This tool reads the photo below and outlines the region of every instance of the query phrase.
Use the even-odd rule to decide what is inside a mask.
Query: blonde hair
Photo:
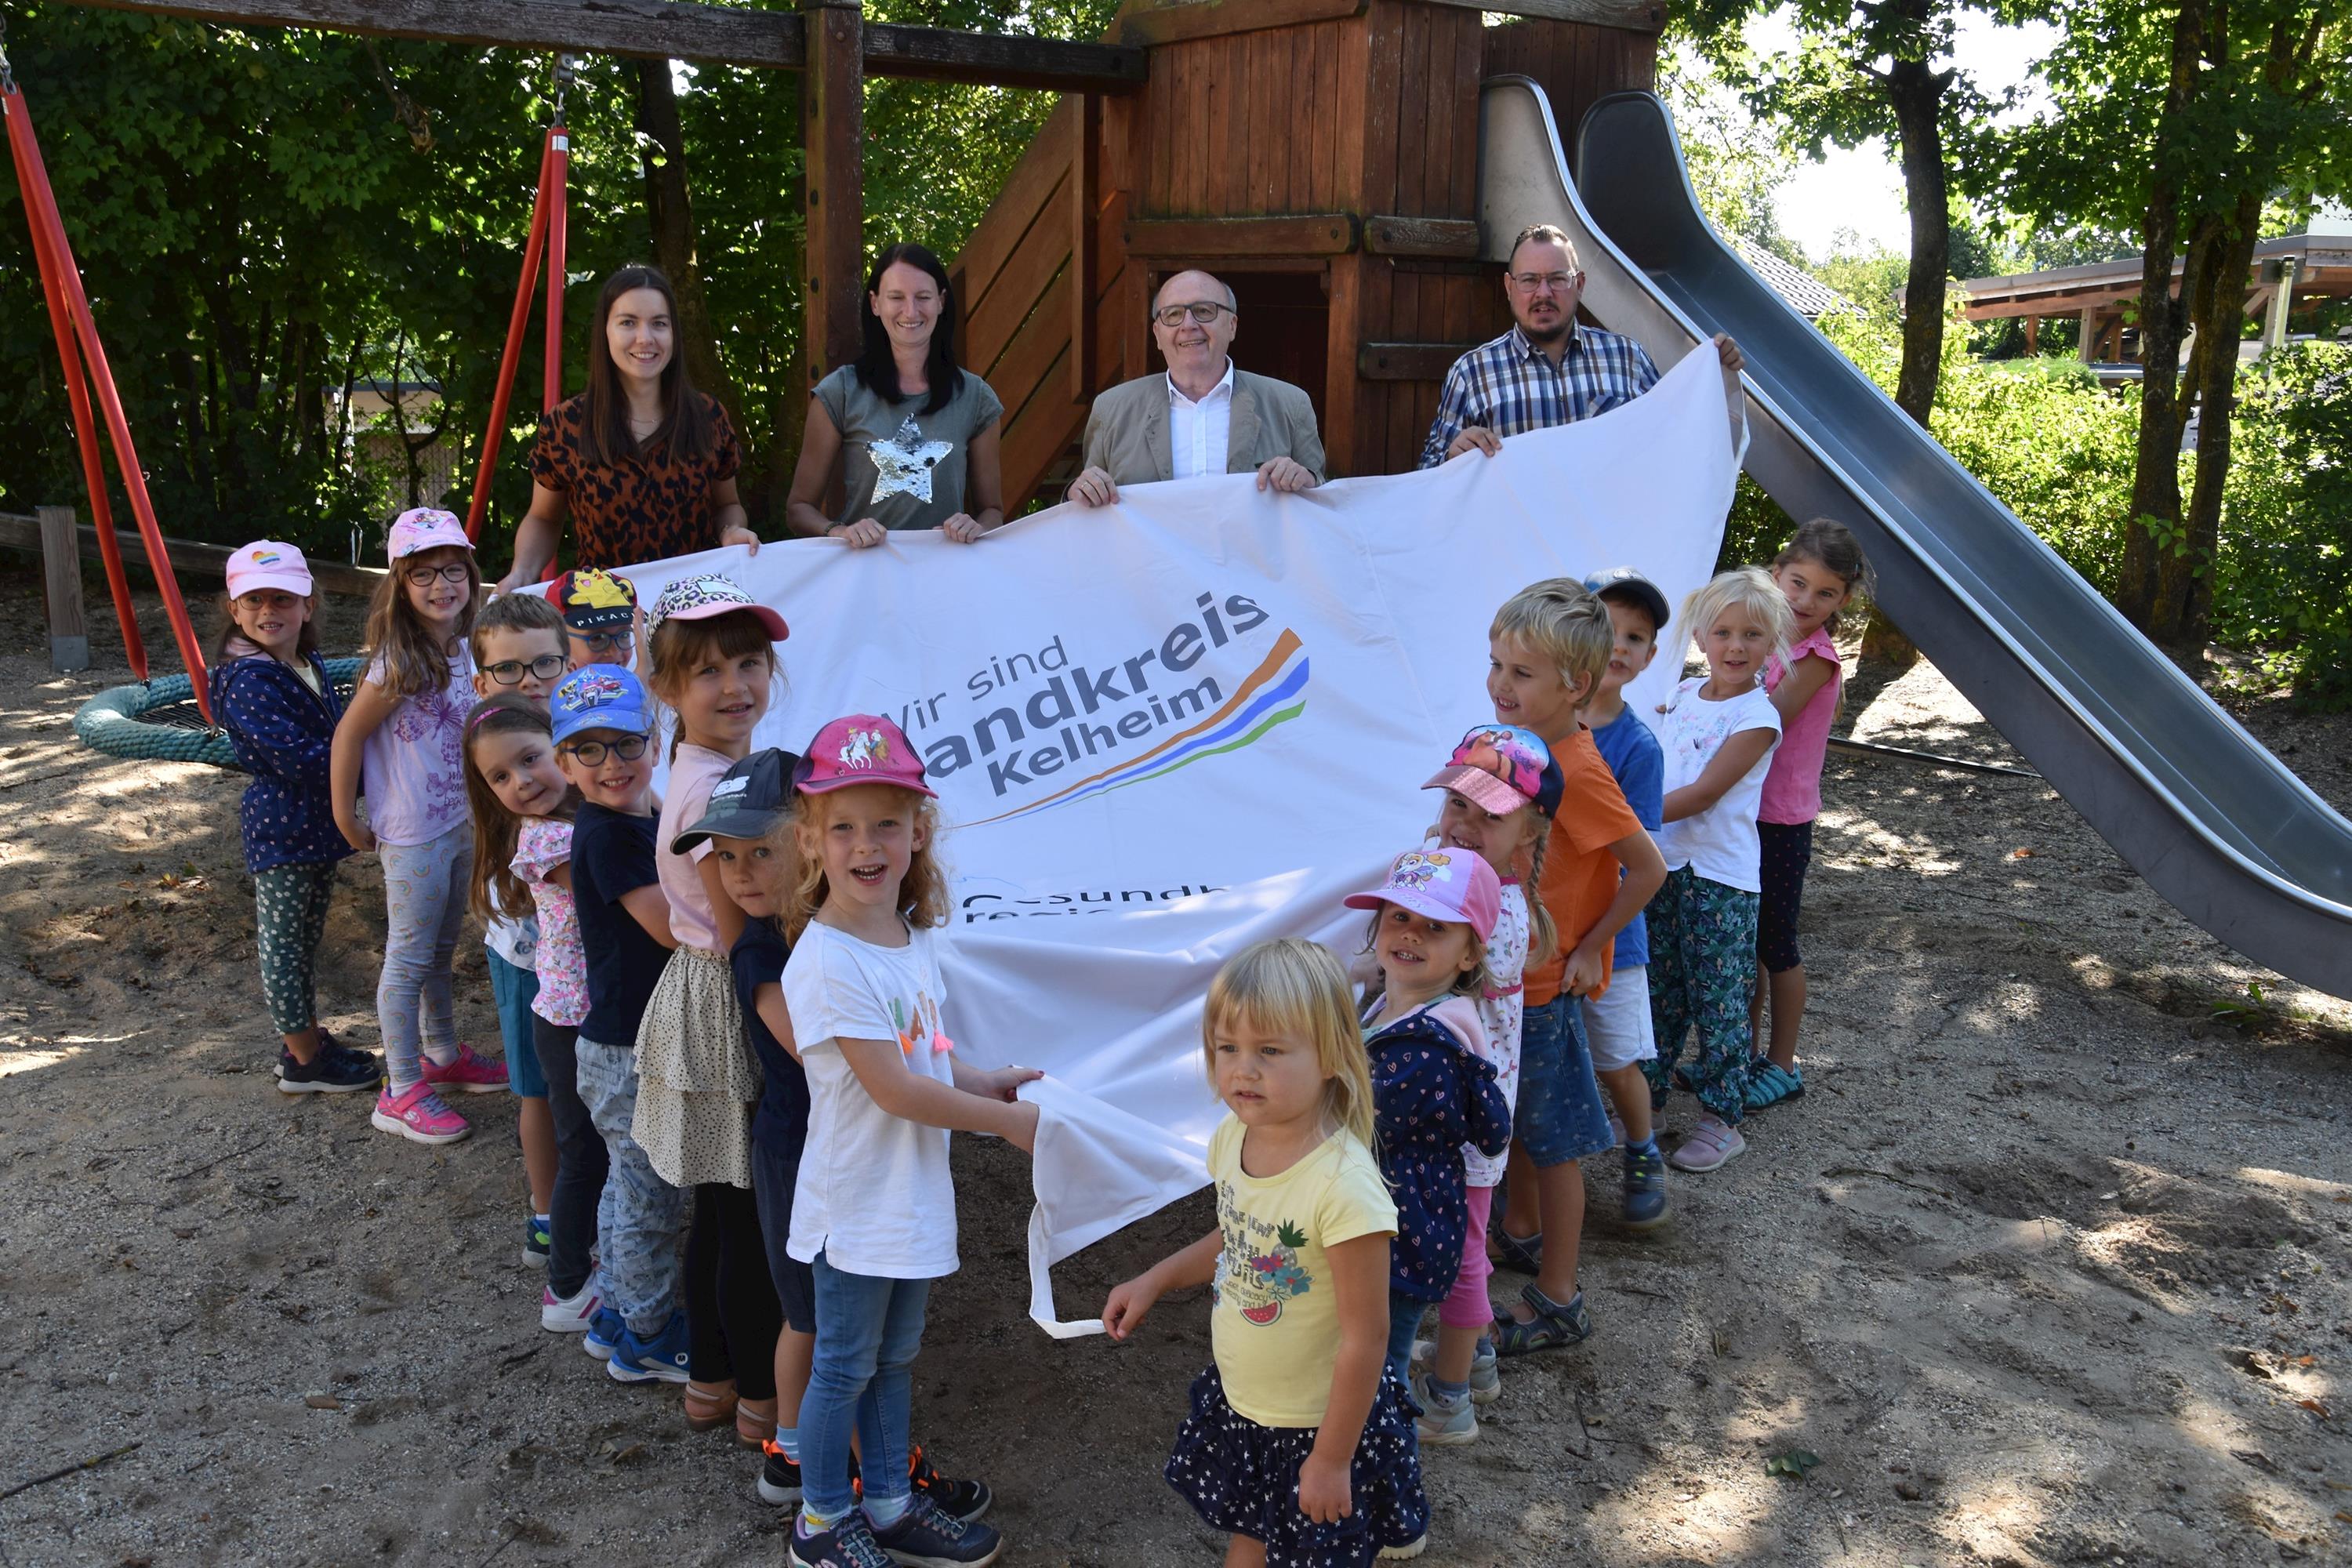
[[[1614,628],[1604,604],[1575,579],[1561,577],[1534,583],[1507,601],[1496,613],[1489,630],[1490,639],[1508,638],[1521,643],[1558,668],[1563,683],[1572,686],[1582,680],[1586,689],[1578,709],[1587,704],[1605,670],[1614,644]]]
[[[365,657],[383,665],[383,688],[397,698],[446,690],[450,681],[449,655],[415,609],[405,580],[406,571],[448,552],[459,553],[467,567],[468,595],[456,628],[460,639],[469,638],[479,606],[481,582],[478,562],[473,550],[446,545],[413,552],[394,562],[372,595],[363,635]]]
[[[1528,870],[1521,885],[1529,917],[1529,939],[1526,963],[1528,967],[1548,962],[1559,952],[1559,937],[1555,922],[1539,892],[1553,820],[1538,812],[1535,818],[1536,826],[1528,846]]]
[[[1369,1063],[1356,1017],[1348,978],[1337,957],[1321,944],[1295,937],[1256,942],[1226,963],[1213,979],[1202,1011],[1202,1034],[1205,1068],[1214,1085],[1217,1036],[1236,1023],[1310,1044],[1326,1079],[1322,1110],[1327,1124],[1350,1133],[1369,1150],[1374,1143],[1374,1107]]]
[[[913,852],[901,886],[898,911],[912,928],[935,928],[947,924],[952,909],[939,846],[943,828],[934,799],[892,784],[860,784],[849,787],[889,789],[898,797],[913,826],[921,833],[922,842]],[[803,839],[799,841],[799,871],[786,896],[784,931],[788,941],[796,941],[812,918],[824,907],[830,891],[820,849]],[[792,818],[796,830],[819,834],[829,822],[828,804],[841,790],[802,795]]]
[[[674,727],[668,753],[672,761],[684,740],[684,722],[675,717],[687,685],[686,670],[705,659],[732,659],[764,651],[772,672],[780,672],[782,668],[766,628],[757,616],[746,610],[731,611],[705,618],[664,620],[649,640],[647,657],[649,660],[645,684],[673,717]]]
[[[1723,571],[1686,598],[1679,612],[1695,645],[1704,651],[1704,638],[1717,618],[1728,611],[1741,610],[1767,630],[1773,641],[1769,660],[1786,665],[1795,626],[1794,616],[1780,588],[1762,568],[1748,566]]]

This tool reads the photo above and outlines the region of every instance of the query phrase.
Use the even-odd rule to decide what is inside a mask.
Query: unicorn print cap
[[[549,697],[552,742],[561,745],[577,733],[592,730],[607,730],[625,733],[647,734],[653,729],[646,695],[638,679],[624,668],[601,664],[583,667],[563,679]]]
[[[1350,909],[1373,910],[1392,903],[1438,921],[1469,924],[1482,943],[1490,940],[1500,913],[1500,881],[1492,868],[1475,852],[1462,849],[1426,847],[1408,851],[1395,858],[1382,888],[1348,896],[1343,904]]]
[[[858,784],[885,783],[936,799],[936,792],[927,784],[919,757],[899,726],[887,718],[870,715],[852,715],[828,722],[817,732],[794,773],[793,785],[800,793],[814,795]]]
[[[1484,810],[1502,816],[1531,803],[1547,820],[1554,816],[1564,791],[1564,776],[1546,743],[1529,730],[1517,726],[1488,724],[1475,727],[1464,735],[1445,766],[1422,787],[1425,789],[1446,789],[1461,795]]]
[[[460,520],[446,510],[415,507],[401,513],[393,522],[387,535],[388,560],[394,563],[409,555],[435,548],[451,547],[470,551],[474,548]]]
[[[276,589],[307,598],[314,593],[314,584],[302,552],[290,543],[264,539],[241,547],[232,553],[226,568],[226,591],[233,599],[255,591]]]
[[[782,616],[773,609],[757,602],[739,585],[721,574],[709,574],[682,578],[662,588],[646,615],[646,634],[649,640],[666,621],[704,619],[739,611],[751,613],[760,619],[772,642],[787,640],[789,629]]]

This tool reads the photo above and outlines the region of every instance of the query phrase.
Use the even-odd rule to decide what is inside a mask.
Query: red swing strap
[[[208,723],[213,721],[202,653],[166,552],[122,406],[55,200],[27,110],[5,58],[0,52],[0,104],[63,370],[71,416],[101,551],[131,668],[142,683],[149,678],[146,659],[113,527],[89,395],[94,389],[120,473],[198,705]]]
[[[543,252],[548,289],[544,326],[542,412],[551,412],[562,399],[562,343],[568,219],[568,132],[562,122],[563,92],[573,76],[569,57],[559,57],[556,73],[556,121],[545,133],[530,228],[467,521],[467,537],[477,541],[486,514]],[[551,557],[543,576],[549,580],[557,574],[556,562]]]

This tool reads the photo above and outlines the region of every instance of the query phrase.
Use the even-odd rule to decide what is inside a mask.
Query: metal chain
[[[554,120],[561,124],[563,120],[567,89],[576,77],[576,63],[573,56],[561,53],[557,56],[554,70]]]
[[[0,14],[0,96],[12,96],[16,90],[12,66],[7,57],[5,47],[7,23],[5,14]]]

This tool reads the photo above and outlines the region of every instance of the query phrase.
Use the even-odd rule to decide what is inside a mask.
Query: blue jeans
[[[1585,1035],[1579,1000],[1564,992],[1550,1002],[1524,1011],[1519,1089],[1513,1131],[1536,1166],[1544,1169],[1611,1148],[1612,1138]]]
[[[1433,1303],[1408,1296],[1391,1288],[1389,1294],[1390,1328],[1387,1350],[1387,1364],[1402,1385],[1411,1388],[1410,1358],[1424,1314]]]
[[[458,1043],[453,1008],[451,968],[466,908],[472,845],[470,826],[462,821],[435,839],[415,847],[379,843],[378,853],[387,903],[387,928],[376,1001],[388,1082],[394,1094],[406,1092],[421,1079],[420,1052],[441,1063],[455,1059]]]
[[[862,1457],[860,1471],[867,1504],[886,1503],[909,1497],[911,1364],[919,1348],[930,1280],[876,1278],[836,1270],[821,1252],[813,1263],[818,1325],[810,1383],[802,1402],[798,1426],[806,1513],[826,1524],[845,1516],[857,1500],[849,1478],[850,1434],[854,1423]]]
[[[518,1098],[547,1099],[548,1082],[535,1054],[532,1004],[540,986],[535,973],[512,963],[492,949],[485,953],[500,1028],[503,1054],[509,1069],[510,1092]]]
[[[583,1037],[575,1040],[577,1090],[604,1143],[609,1163],[603,1200],[611,1209],[609,1229],[600,1223],[601,1265],[614,1307],[633,1331],[646,1339],[659,1332],[677,1309],[682,1243],[691,1204],[691,1194],[662,1181],[628,1131],[636,1101],[638,1081],[634,1046],[609,1046]]]

